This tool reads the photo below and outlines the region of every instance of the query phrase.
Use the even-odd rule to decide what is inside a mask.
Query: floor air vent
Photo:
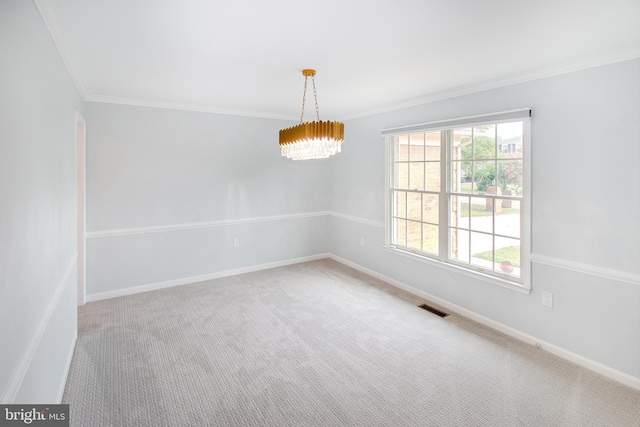
[[[418,307],[430,312],[442,318],[446,317],[450,314],[441,311],[437,309],[426,304],[422,304],[418,306]]]

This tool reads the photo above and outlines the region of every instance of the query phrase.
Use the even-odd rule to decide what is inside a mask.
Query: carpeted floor
[[[79,312],[79,335],[62,403],[70,403],[72,426],[554,426],[640,426],[640,393],[554,356],[455,315],[443,319],[416,306],[424,301],[329,259],[86,304]]]

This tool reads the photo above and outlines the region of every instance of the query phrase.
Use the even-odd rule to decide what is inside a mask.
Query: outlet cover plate
[[[553,294],[549,292],[545,291],[542,291],[541,293],[542,305],[548,307],[552,308],[553,306]]]

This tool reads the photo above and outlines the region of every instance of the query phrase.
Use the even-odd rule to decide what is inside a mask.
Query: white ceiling
[[[299,119],[304,78],[300,75],[303,68],[315,68],[321,120],[341,120],[436,99],[640,56],[640,0],[326,0],[319,2],[292,0],[34,0],[82,95],[89,101],[124,103],[288,119]],[[306,119],[314,120],[312,94],[308,94]]]

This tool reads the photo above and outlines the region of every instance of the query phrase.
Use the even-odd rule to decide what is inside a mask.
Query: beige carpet
[[[79,310],[79,335],[63,401],[70,404],[72,426],[562,426],[640,426],[640,393],[537,349],[454,315],[443,319],[416,307],[423,301],[361,273],[330,260],[317,261],[87,304]]]

